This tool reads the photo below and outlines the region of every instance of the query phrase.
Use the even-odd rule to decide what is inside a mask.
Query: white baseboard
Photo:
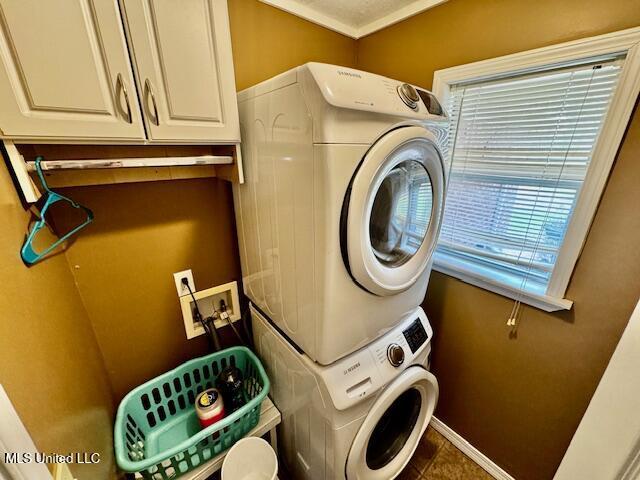
[[[450,442],[489,474],[498,480],[516,480],[512,476],[505,471],[453,430],[433,415],[430,425]]]

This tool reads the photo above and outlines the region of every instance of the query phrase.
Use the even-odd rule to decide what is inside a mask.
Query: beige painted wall
[[[0,381],[39,449],[46,452],[95,451],[101,453],[102,461],[98,466],[74,466],[73,472],[83,479],[103,479],[109,477],[114,467],[112,449],[112,423],[113,405],[111,392],[94,334],[64,255],[58,255],[41,264],[28,268],[22,263],[19,254],[29,218],[19,201],[5,164],[0,162],[0,277],[2,284],[0,291]]]
[[[228,0],[237,89],[241,90],[306,62],[314,61],[355,67],[356,41],[255,0]]]
[[[442,387],[437,416],[519,480],[551,479],[584,412],[640,293],[640,215],[636,212],[640,199],[640,114],[636,110],[566,296],[575,301],[573,311],[551,314],[526,307],[515,339],[511,339],[505,324],[513,303],[507,299],[438,273],[433,275],[424,306],[435,328],[433,367]],[[445,4],[367,37],[358,42],[358,67],[430,87],[434,70],[640,25],[640,3],[626,0],[539,0],[535,2],[514,0],[450,0]]]
[[[94,210],[95,222],[80,235],[66,253],[81,296],[93,325],[117,402],[135,386],[195,356],[207,353],[204,337],[186,340],[180,308],[172,273],[192,268],[197,289],[202,289],[234,280],[240,280],[240,273],[230,184],[216,178],[165,182],[152,182],[64,189],[66,195]],[[70,218],[57,216],[58,224],[64,231],[72,226]]]

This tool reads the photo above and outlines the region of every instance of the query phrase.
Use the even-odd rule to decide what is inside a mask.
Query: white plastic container
[[[222,467],[221,480],[277,480],[277,475],[278,467],[276,454],[268,442],[258,437],[247,437],[240,440],[230,449],[225,458]]]

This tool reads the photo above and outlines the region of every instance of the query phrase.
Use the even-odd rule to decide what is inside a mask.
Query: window
[[[570,308],[571,302],[563,298],[566,288],[636,97],[638,88],[629,89],[630,54],[634,56],[631,66],[638,69],[637,51],[620,49],[588,56],[589,50],[605,36],[582,41],[573,58],[555,62],[551,53],[546,64],[541,54],[545,49],[436,72],[436,92],[447,103],[450,121],[447,157],[451,163],[444,218],[435,259],[435,269],[546,310]],[[626,119],[621,126],[616,115],[626,113]],[[505,58],[514,65],[512,70],[505,69]],[[635,28],[635,44],[640,38]]]

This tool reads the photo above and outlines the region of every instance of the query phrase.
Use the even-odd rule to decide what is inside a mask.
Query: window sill
[[[562,298],[557,298],[542,294],[529,291],[523,291],[510,285],[494,281],[488,279],[477,270],[460,261],[450,260],[436,253],[434,260],[433,269],[439,272],[458,279],[464,282],[520,302],[529,305],[547,312],[551,312],[563,310],[571,310],[574,301]]]

